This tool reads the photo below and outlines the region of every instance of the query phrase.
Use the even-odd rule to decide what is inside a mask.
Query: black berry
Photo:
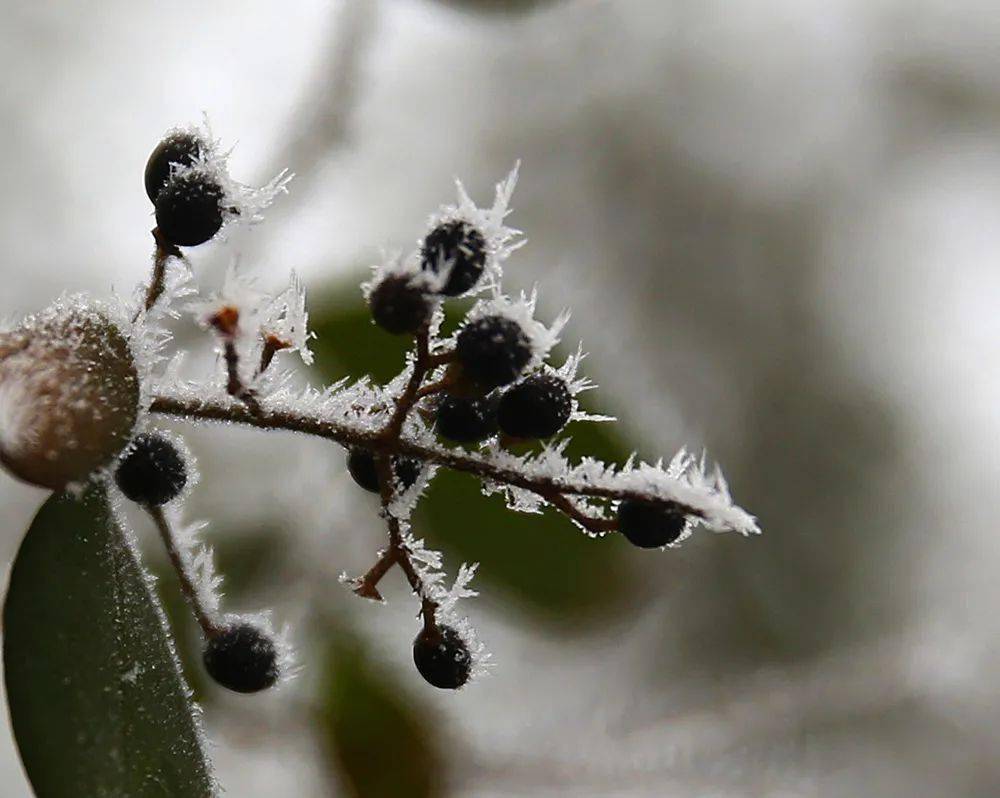
[[[393,334],[401,334],[414,333],[430,320],[431,304],[424,292],[412,284],[407,276],[393,275],[384,279],[373,291],[369,299],[373,319],[380,327]]]
[[[512,383],[531,359],[531,346],[528,338],[517,322],[504,316],[495,315],[483,317],[467,324],[459,333],[456,344],[456,355],[466,374],[483,387],[491,388]]]
[[[163,436],[152,434],[143,434],[136,438],[131,448],[119,463],[115,476],[116,483],[126,497],[137,503],[158,506],[170,501],[180,494],[187,482],[187,471],[184,459],[173,443]]]
[[[673,542],[681,535],[686,523],[686,516],[673,504],[655,504],[631,500],[624,500],[619,504],[617,513],[620,532],[634,545],[641,548],[658,548]]]
[[[422,677],[431,685],[441,689],[458,689],[467,683],[471,672],[472,658],[468,647],[455,630],[445,626],[423,628],[414,640],[413,649],[414,662]]]
[[[203,660],[207,671],[218,684],[232,691],[243,693],[254,693],[273,686],[279,677],[278,652],[274,640],[251,623],[237,623],[209,639],[203,654]]]
[[[497,430],[497,398],[493,396],[473,398],[445,395],[438,405],[435,424],[438,434],[448,440],[461,443],[478,442],[492,435]]]
[[[160,192],[170,178],[171,165],[190,166],[195,162],[204,145],[197,136],[186,132],[178,132],[170,135],[160,142],[150,155],[146,165],[144,179],[146,192],[151,201],[155,203]]]
[[[550,437],[563,428],[569,420],[572,409],[572,398],[566,380],[556,375],[545,372],[530,376],[508,389],[501,398],[498,411],[498,423],[501,430],[511,437],[533,439]]]
[[[438,274],[440,270],[450,270],[441,292],[448,296],[458,296],[468,291],[476,284],[483,273],[486,261],[486,242],[481,232],[464,221],[456,220],[440,224],[425,237],[421,251],[422,269]]]
[[[196,246],[209,240],[222,228],[224,190],[211,176],[199,171],[192,171],[173,176],[160,191],[156,200],[156,220],[160,233],[171,243],[178,246]]]
[[[370,450],[355,447],[349,450],[347,462],[349,472],[356,483],[365,490],[374,493],[380,492],[375,456]],[[411,487],[417,480],[421,471],[421,462],[415,459],[400,457],[394,457],[392,462],[395,475],[405,490]]]

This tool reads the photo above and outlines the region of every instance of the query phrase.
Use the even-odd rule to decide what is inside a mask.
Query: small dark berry
[[[414,640],[413,649],[414,662],[422,677],[431,685],[441,689],[458,689],[467,683],[471,672],[472,658],[468,648],[455,629],[445,626],[433,628],[423,628]]]
[[[504,316],[495,315],[480,318],[467,324],[459,333],[456,343],[456,355],[464,371],[470,378],[484,387],[491,388],[508,384],[517,378],[531,358],[531,347],[529,339],[517,322]]]
[[[424,292],[412,284],[407,276],[392,275],[385,278],[373,291],[369,299],[373,319],[380,327],[393,334],[411,334],[427,323],[431,315],[431,304]]]
[[[631,500],[624,500],[619,504],[617,513],[620,532],[634,545],[641,548],[659,548],[675,541],[683,531],[686,523],[686,518],[679,508],[671,504],[660,505]]]
[[[146,192],[152,202],[156,202],[158,194],[170,178],[171,165],[189,166],[193,164],[204,145],[197,136],[186,132],[178,132],[170,135],[160,142],[150,155],[146,165],[144,179]]]
[[[529,376],[506,391],[500,401],[498,412],[498,423],[501,430],[510,437],[534,439],[546,438],[555,434],[568,423],[572,409],[572,398],[566,380],[556,375],[545,372]]]
[[[460,443],[468,443],[481,441],[495,433],[497,426],[497,397],[493,396],[474,398],[447,395],[442,397],[438,405],[435,426],[439,435],[448,440]]]
[[[209,674],[218,684],[232,691],[243,693],[254,693],[273,686],[279,677],[278,654],[275,642],[257,627],[248,623],[237,623],[209,639],[203,654],[204,665]]]
[[[184,459],[174,444],[163,436],[152,434],[144,434],[138,436],[119,464],[115,475],[116,483],[126,497],[136,503],[159,506],[177,497],[187,483],[187,471]]]
[[[437,274],[440,269],[451,269],[441,293],[449,296],[458,296],[470,290],[479,280],[484,270],[486,259],[486,242],[481,232],[464,221],[456,220],[440,224],[425,237],[421,251],[422,269]]]
[[[210,240],[221,228],[223,221],[223,202],[224,193],[222,187],[209,176],[199,171],[185,173],[172,177],[160,191],[156,201],[156,221],[160,232],[168,242],[178,246],[195,246]]]
[[[349,450],[347,464],[349,472],[356,483],[365,490],[374,493],[380,492],[375,456],[370,450],[354,447]],[[412,458],[396,457],[392,461],[395,475],[405,490],[411,487],[417,480],[420,475],[421,469],[421,462]]]

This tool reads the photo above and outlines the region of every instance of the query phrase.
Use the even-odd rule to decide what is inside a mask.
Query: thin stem
[[[395,547],[391,546],[382,552],[375,564],[358,580],[354,592],[359,596],[377,601],[383,601],[382,597],[377,587],[383,576],[397,563],[398,551]]]
[[[174,535],[169,522],[162,508],[158,506],[146,505],[146,509],[155,523],[174,569],[178,576],[182,591],[206,637],[210,638],[221,633],[224,629],[202,603],[192,575],[188,571],[187,564]]]
[[[158,228],[153,228],[152,234],[156,243],[152,277],[147,290],[144,307],[147,312],[154,306],[164,291],[165,285],[166,265],[170,257],[182,258],[183,256],[179,249],[164,238]]]
[[[226,337],[224,341],[224,355],[227,371],[227,392],[244,403],[254,413],[260,413],[260,405],[252,391],[245,386],[239,372],[239,356],[233,337]]]
[[[618,526],[617,520],[590,516],[581,511],[572,501],[562,494],[555,493],[545,497],[553,506],[575,521],[586,530],[598,534],[617,530]]]
[[[416,398],[417,400],[448,390],[454,383],[454,379],[447,375],[436,382],[425,384],[417,391]]]
[[[387,442],[394,442],[399,440],[406,417],[418,398],[419,390],[429,369],[429,333],[428,328],[425,324],[415,335],[416,347],[416,353],[411,374],[405,389],[398,399],[392,416],[380,436]]]
[[[411,559],[409,550],[404,543],[399,519],[392,513],[390,508],[395,494],[394,480],[392,472],[392,455],[381,453],[376,458],[376,466],[378,474],[383,515],[387,522],[391,550],[395,553],[393,564],[397,564],[403,572],[414,594],[421,598],[421,612],[427,625],[433,621],[438,604],[427,597],[425,586]]]

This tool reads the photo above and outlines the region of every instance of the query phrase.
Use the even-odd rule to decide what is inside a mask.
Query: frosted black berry
[[[440,292],[448,296],[458,296],[470,290],[478,281],[483,273],[486,261],[486,242],[481,232],[464,221],[456,220],[440,224],[425,237],[421,251],[421,262],[423,270],[437,273],[450,269],[447,279]]]
[[[412,284],[408,276],[392,275],[385,278],[373,291],[369,298],[369,302],[373,319],[380,327],[393,334],[413,334],[430,320],[431,306],[429,299],[420,288]]]
[[[472,658],[468,647],[455,630],[445,625],[429,628],[424,627],[414,640],[413,647],[413,659],[419,673],[432,686],[442,689],[458,689],[467,683],[471,672]]]
[[[178,246],[195,246],[210,240],[221,228],[223,221],[223,206],[224,192],[221,186],[210,176],[200,171],[192,171],[173,176],[159,192],[155,203],[157,227],[167,241]]]
[[[278,652],[274,640],[257,627],[249,623],[237,623],[209,639],[203,654],[203,660],[206,670],[217,683],[230,690],[242,693],[253,693],[272,687],[279,677]]]
[[[144,178],[146,193],[154,204],[161,190],[169,180],[171,172],[171,165],[190,166],[195,162],[204,146],[201,140],[192,133],[178,132],[167,136],[152,152],[146,164]]]
[[[491,396],[479,398],[470,398],[447,395],[441,399],[437,409],[435,427],[439,435],[448,440],[460,443],[468,443],[481,441],[493,434],[497,428],[497,397]]]
[[[347,461],[348,470],[355,482],[364,489],[373,493],[379,493],[380,491],[375,455],[369,450],[358,447],[349,450]],[[417,480],[421,471],[421,464],[419,460],[402,457],[394,457],[392,462],[395,476],[405,490],[411,487]]]
[[[117,485],[128,499],[141,504],[159,506],[177,497],[187,483],[187,470],[185,460],[174,444],[162,435],[144,434],[136,438],[131,448],[119,463],[115,476]]]
[[[518,438],[535,439],[550,437],[563,428],[569,420],[572,409],[572,398],[566,381],[558,375],[547,373],[538,373],[530,376],[508,389],[500,400],[498,412],[498,423],[501,430],[507,435]]]
[[[503,316],[494,315],[480,318],[467,324],[459,333],[456,343],[456,356],[467,376],[484,387],[491,388],[508,384],[516,379],[531,359],[531,347],[529,339],[516,321]]]
[[[677,506],[670,504],[655,504],[631,500],[624,500],[619,504],[617,512],[619,531],[634,545],[641,548],[659,548],[675,541],[683,531],[686,523],[686,517]]]

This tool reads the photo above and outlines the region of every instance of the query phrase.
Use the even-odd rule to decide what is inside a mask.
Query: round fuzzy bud
[[[435,427],[439,435],[448,440],[460,443],[468,443],[481,441],[493,434],[497,428],[497,397],[471,398],[447,395],[441,398],[437,408]]]
[[[425,237],[421,250],[421,264],[423,270],[438,274],[440,270],[450,269],[446,282],[440,292],[448,296],[458,296],[470,290],[478,281],[483,273],[486,261],[486,243],[482,234],[468,223],[460,220],[453,220],[439,225]]]
[[[223,189],[212,177],[202,171],[190,171],[172,177],[160,190],[156,200],[156,220],[159,231],[167,241],[178,246],[194,246],[207,242],[219,231],[223,222]]]
[[[504,316],[493,315],[483,317],[469,323],[459,332],[456,343],[456,355],[466,375],[486,389],[508,384],[516,379],[531,359],[531,346],[528,338],[517,322]]]
[[[469,649],[455,629],[445,626],[438,626],[430,628],[424,627],[416,637],[413,644],[413,659],[419,673],[432,686],[442,689],[458,689],[466,684],[471,673],[472,659]]]
[[[278,652],[274,640],[252,623],[236,623],[209,639],[203,654],[203,661],[206,669],[215,682],[232,691],[243,693],[253,693],[272,687],[279,677]]]
[[[540,373],[529,376],[506,391],[500,401],[498,412],[498,423],[501,430],[510,437],[536,439],[550,437],[563,428],[569,420],[572,410],[572,398],[566,381],[557,375],[549,373]]]
[[[25,321],[16,331],[0,335],[0,461],[14,476],[38,486],[57,490],[86,479],[93,471],[112,462],[130,441],[139,411],[140,386],[135,363],[128,341],[117,326],[99,310],[71,301],[62,302]]]
[[[354,447],[349,450],[347,461],[348,470],[355,482],[365,490],[374,493],[380,493],[380,485],[374,453],[364,448]],[[411,487],[418,479],[421,469],[420,461],[410,458],[394,457],[392,461],[394,474],[405,490]]]
[[[399,275],[389,275],[371,292],[369,303],[373,319],[380,327],[393,334],[413,334],[430,320],[432,305],[422,290],[412,284],[407,276]]]
[[[204,145],[198,137],[188,132],[177,132],[169,135],[160,142],[150,155],[146,165],[144,179],[146,192],[151,201],[155,203],[160,191],[167,183],[171,174],[171,165],[186,166],[192,165],[198,157]]]
[[[173,443],[162,435],[144,434],[137,437],[120,462],[115,475],[116,483],[126,497],[137,503],[155,506],[163,505],[178,496],[187,483],[187,470],[184,458]]]
[[[685,528],[686,516],[673,504],[661,505],[631,500],[622,500],[617,511],[619,530],[633,545],[642,548],[659,548],[677,540]]]

